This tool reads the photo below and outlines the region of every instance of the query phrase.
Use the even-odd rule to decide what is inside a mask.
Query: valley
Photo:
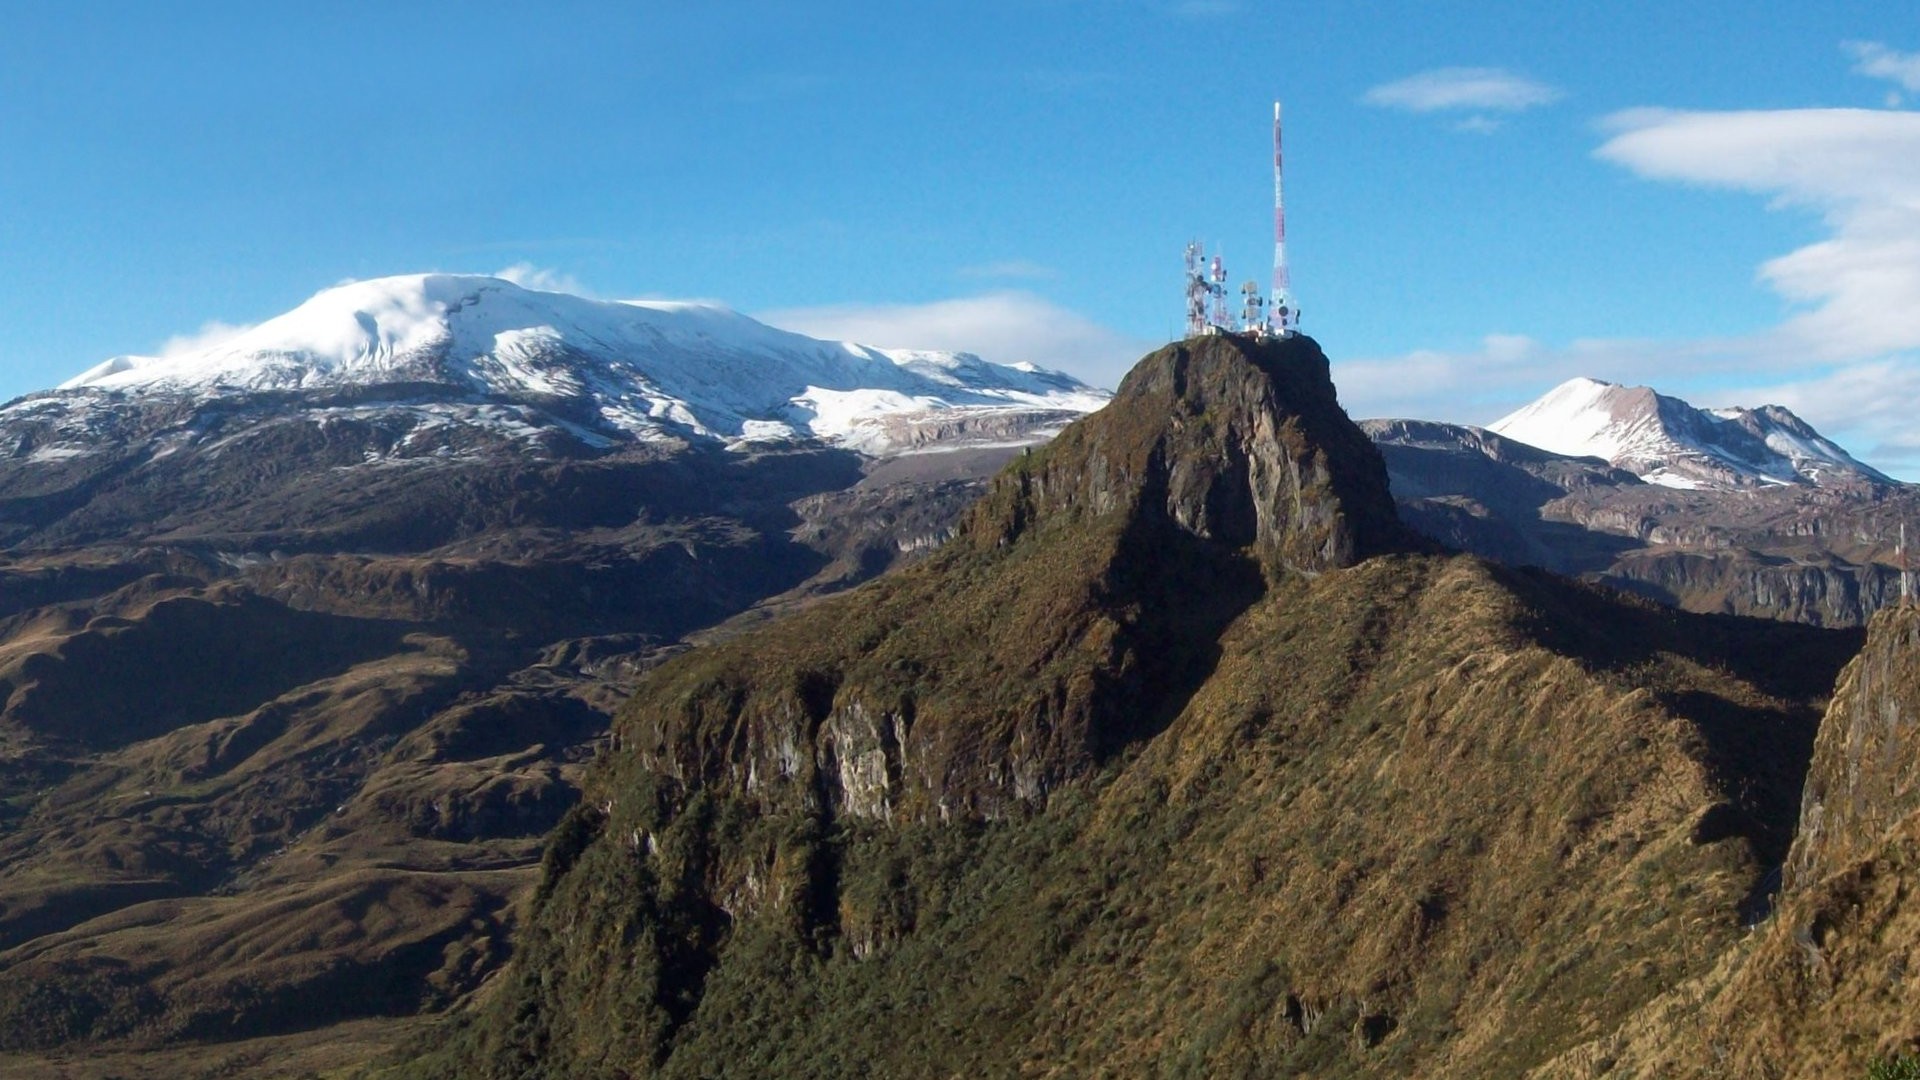
[[[318,1046],[341,1024],[380,1044],[475,990],[507,955],[517,908],[535,881],[545,835],[579,799],[579,783],[635,678],[699,634],[844,589],[936,546],[987,475],[1069,408],[913,404],[884,417],[906,453],[881,458],[814,437],[733,444],[695,424],[594,425],[597,370],[630,370],[566,344],[544,355],[580,394],[484,385],[444,361],[451,335],[412,315],[398,325],[346,318],[348,337],[375,323],[360,352],[308,356],[269,342],[262,367],[222,354],[136,390],[123,386],[139,365],[110,364],[70,388],[0,407],[1,479],[0,732],[0,1053],[26,1076],[60,1061],[134,1061],[168,1046],[166,1070],[250,1056],[255,1045]],[[805,360],[848,350],[764,329],[691,337],[704,356],[773,342]],[[435,279],[399,279],[353,296],[423,290],[405,311],[431,310]],[[355,375],[357,358],[386,356],[374,338],[416,341],[412,357]],[[304,313],[294,335],[333,341]],[[893,360],[861,353],[885,386]],[[446,306],[449,328],[476,305]],[[910,452],[931,437],[943,452]],[[945,362],[917,352],[908,365]]]

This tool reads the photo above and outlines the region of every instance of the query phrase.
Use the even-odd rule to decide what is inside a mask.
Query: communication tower
[[[1272,332],[1283,338],[1292,336],[1298,330],[1299,312],[1291,291],[1290,275],[1286,259],[1283,181],[1282,124],[1281,102],[1274,103],[1273,137],[1274,151],[1274,221],[1275,243],[1272,290],[1268,313]]]
[[[1274,163],[1274,258],[1270,296],[1263,298],[1256,282],[1248,282],[1241,288],[1242,304],[1237,330],[1242,333],[1287,338],[1298,332],[1300,312],[1291,290],[1290,274],[1286,257],[1281,104],[1275,101],[1273,135]],[[1226,271],[1221,257],[1216,254],[1209,265],[1203,244],[1195,240],[1187,245],[1185,255],[1186,337],[1235,331],[1236,326],[1229,309]]]
[[[1185,254],[1186,276],[1186,337],[1195,337],[1205,332],[1208,301],[1208,287],[1204,267],[1204,250],[1199,241],[1188,243]]]
[[[1186,337],[1232,330],[1226,303],[1226,273],[1221,256],[1215,255],[1209,264],[1202,244],[1197,241],[1188,244],[1186,251]]]

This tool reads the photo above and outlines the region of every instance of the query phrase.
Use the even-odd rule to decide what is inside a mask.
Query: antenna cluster
[[[1242,303],[1237,325],[1229,313],[1225,272],[1221,257],[1215,253],[1209,265],[1203,245],[1197,240],[1186,245],[1186,335],[1190,337],[1216,333],[1239,333],[1286,338],[1298,332],[1299,308],[1293,298],[1285,250],[1285,229],[1280,102],[1274,105],[1274,214],[1275,246],[1271,295],[1263,298],[1258,282],[1248,281],[1241,288]]]
[[[1230,320],[1227,303],[1226,276],[1222,257],[1216,253],[1209,264],[1202,242],[1194,241],[1187,244],[1186,261],[1187,337],[1233,331],[1235,327]]]

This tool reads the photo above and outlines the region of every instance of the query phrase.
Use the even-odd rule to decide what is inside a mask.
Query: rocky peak
[[[1124,379],[1110,404],[1004,474],[963,531],[967,539],[980,546],[1002,546],[1048,521],[1121,514],[1133,529],[1168,528],[1221,545],[1250,550],[1270,569],[1315,573],[1409,546],[1392,501],[1381,452],[1340,407],[1324,353],[1310,337],[1269,341],[1227,334],[1178,341],[1146,357]]]
[[[1048,446],[1025,454],[1002,472],[938,556],[852,594],[668,664],[655,687],[623,715],[618,729],[646,770],[688,786],[738,790],[769,805],[804,806],[829,816],[891,821],[1003,816],[1094,770],[1163,729],[1212,671],[1225,629],[1288,577],[1314,576],[1408,545],[1395,513],[1380,453],[1339,408],[1324,355],[1309,338],[1274,343],[1223,335],[1168,345],[1139,362],[1108,407],[1073,424]]]
[[[1629,387],[1589,378],[1574,378],[1489,426],[1490,430],[1560,455],[1598,457],[1651,483],[1682,489],[1742,490],[1781,485],[1889,484],[1891,479],[1860,462],[1784,407],[1701,409],[1646,387]]]

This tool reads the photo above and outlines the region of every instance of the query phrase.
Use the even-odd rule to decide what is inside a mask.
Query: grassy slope
[[[1819,707],[1859,636],[1674,613],[1469,559],[1399,554],[1328,569],[1398,543],[1378,455],[1337,410],[1322,356],[1304,340],[1268,351],[1217,338],[1143,360],[1108,407],[1000,477],[955,541],[930,561],[795,617],[676,659],[642,682],[616,726],[617,749],[589,779],[586,803],[554,835],[515,959],[485,1004],[392,1070],[421,1076],[988,1075],[1511,1075],[1611,1028],[1638,1005],[1709,966],[1762,875],[1784,856]]]
[[[1805,751],[1820,698],[1849,642],[1796,628],[1756,627],[1629,606],[1469,560],[1397,556],[1317,578],[1284,580],[1224,632],[1215,670],[1165,730],[1055,794],[1044,812],[962,824],[837,822],[718,784],[692,794],[645,770],[608,770],[594,790],[614,804],[611,821],[575,820],[592,843],[556,845],[523,954],[494,1001],[424,1073],[513,1075],[730,1074],[1151,1074],[1506,1075],[1612,1027],[1636,1005],[1701,969],[1738,933],[1737,909],[1778,848],[1764,819],[1739,834],[1697,829],[1708,807],[1734,799],[1762,818],[1790,802],[1742,752],[1741,736]],[[733,645],[734,655],[690,655],[645,688],[658,708],[692,684],[719,688],[751,663],[757,685],[780,685],[780,672],[830,668],[851,627],[894,604],[912,609],[913,574],[807,624],[786,623]],[[1740,662],[1758,646],[1799,650],[1801,678],[1774,682]]]

